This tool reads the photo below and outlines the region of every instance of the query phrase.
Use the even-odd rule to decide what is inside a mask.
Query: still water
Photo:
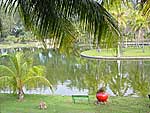
[[[35,48],[20,48],[18,49],[2,49],[0,50],[0,54],[12,53],[20,51],[26,52],[28,54],[33,54],[34,56],[34,64],[36,65],[40,64],[46,66],[47,71],[46,72],[46,76],[49,80],[53,86],[54,93],[53,91],[53,93],[47,88],[46,87],[28,90],[24,89],[25,93],[29,93],[30,94],[34,93],[39,94],[49,94],[62,95],[83,94],[95,94],[98,89],[102,86],[105,86],[108,93],[113,96],[125,96],[129,95],[138,96],[145,96],[150,93],[150,61],[144,61],[140,60],[136,61],[123,61],[117,60],[117,61],[95,60],[91,60],[71,55],[67,56],[63,54],[59,54],[58,52],[54,52],[53,50],[49,50],[48,52],[43,52],[42,50],[38,50]],[[5,93],[12,92],[7,89],[0,91],[1,93]]]

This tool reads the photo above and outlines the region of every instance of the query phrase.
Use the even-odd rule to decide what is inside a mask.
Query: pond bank
[[[120,55],[116,55],[116,51],[115,51],[112,49],[103,49],[99,50],[99,51],[95,49],[91,50],[89,50],[81,52],[81,57],[91,59],[96,59],[111,60],[150,60],[150,46],[146,46],[144,50],[141,48],[124,48],[121,50],[123,51],[118,54]]]
[[[0,43],[0,49],[4,49],[15,48],[19,48],[30,47],[34,47],[41,48],[42,46],[42,45],[38,43],[40,42],[29,42],[27,43],[3,43],[5,44]]]
[[[113,57],[109,56],[111,57],[103,56],[91,56],[83,54],[81,54],[81,57],[89,59],[96,59],[109,60],[150,60],[150,57],[147,56],[143,57],[145,56],[141,57]]]
[[[105,105],[95,105],[94,103],[96,99],[95,96],[91,96],[90,94],[90,105],[85,99],[84,101],[80,101],[75,104],[72,101],[72,100],[71,96],[63,96],[45,95],[25,95],[25,99],[21,102],[18,102],[15,96],[8,94],[0,94],[0,98],[1,102],[0,104],[2,113],[149,113],[150,109],[149,107],[150,103],[150,101],[148,98],[132,97],[110,97],[109,99],[109,103]],[[38,107],[39,104],[41,100],[46,102],[48,108],[45,110],[40,110]]]

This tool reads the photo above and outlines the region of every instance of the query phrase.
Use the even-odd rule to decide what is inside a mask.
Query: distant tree
[[[4,10],[1,8],[0,11],[1,25],[1,31],[2,35],[1,33],[1,38],[4,38],[8,36],[13,25],[14,25],[14,21],[11,15],[10,14],[6,14]]]
[[[5,13],[5,12],[3,8],[1,8],[0,13],[0,21],[1,21],[0,25],[1,23],[0,28],[1,34],[1,38],[4,38],[10,35],[14,35],[15,37],[19,37],[20,35],[24,35],[21,33],[25,30],[22,22],[18,13],[18,12],[13,13],[15,14]]]

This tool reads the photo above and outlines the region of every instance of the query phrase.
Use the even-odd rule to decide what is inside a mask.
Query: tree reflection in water
[[[66,56],[57,52],[52,51],[42,52],[38,50],[34,50],[32,53],[31,48],[28,52],[27,48],[25,51],[29,54],[31,55],[31,52],[34,56],[34,63],[37,64],[41,64],[46,66],[47,70],[47,77],[51,83],[52,83],[54,88],[54,93],[58,88],[58,84],[65,85],[65,88],[67,88],[71,91],[74,87],[80,91],[88,90],[89,95],[90,94],[95,94],[97,90],[100,86],[104,86],[108,89],[106,91],[112,95],[118,96],[133,95],[141,96],[145,96],[150,93],[150,61],[116,61],[94,60],[89,60],[71,55],[70,56]],[[0,63],[1,63],[5,61],[0,61]]]

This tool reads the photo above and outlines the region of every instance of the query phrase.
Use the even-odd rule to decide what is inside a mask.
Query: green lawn
[[[0,44],[0,49],[5,48],[9,49],[10,48],[17,48],[21,47],[19,48],[30,47],[36,47],[36,43],[38,42],[30,42],[28,43],[24,43],[26,44],[21,43],[17,43],[7,44],[9,43]]]
[[[122,48],[121,52],[121,56],[129,56],[129,57],[133,56],[137,57],[138,56],[142,56],[140,57],[144,56],[142,57],[146,56],[144,57],[149,56],[150,56],[150,47],[145,47],[144,49],[144,53],[142,48]],[[107,57],[112,56],[116,56],[116,49],[101,49],[101,51],[99,52],[96,50],[90,50],[82,52],[82,54],[90,56],[109,56]]]
[[[25,98],[23,102],[18,102],[15,96],[7,94],[0,94],[0,113],[150,113],[150,101],[148,98],[126,97],[110,97],[109,99],[109,103],[105,105],[95,105],[94,102],[96,100],[94,96],[90,96],[90,103],[88,104],[87,100],[82,101],[78,101],[78,102],[74,104],[72,101],[72,100],[71,96],[64,96],[38,95],[25,95]],[[40,110],[38,107],[39,103],[41,100],[45,101],[47,104],[48,108],[45,110]]]

